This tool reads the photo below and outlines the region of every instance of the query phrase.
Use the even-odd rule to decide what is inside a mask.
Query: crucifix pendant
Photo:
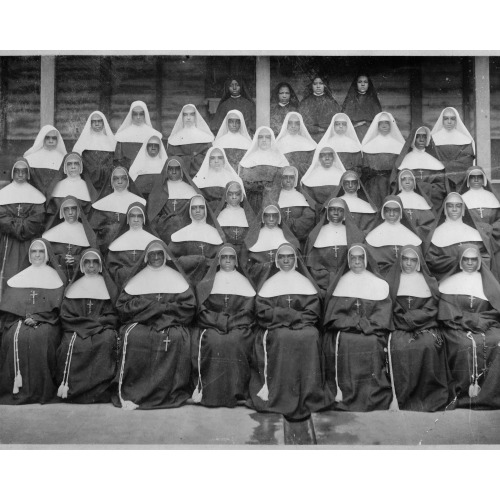
[[[88,310],[88,314],[90,315],[92,311],[92,305],[94,305],[94,304],[90,299],[87,303]]]
[[[169,337],[169,333],[167,330],[167,338],[162,341],[163,342],[165,343],[165,354],[168,350],[168,347],[171,341]]]

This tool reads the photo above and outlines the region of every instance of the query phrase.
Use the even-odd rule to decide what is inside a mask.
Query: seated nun
[[[189,215],[191,219],[191,223],[172,234],[169,250],[176,259],[178,264],[183,270],[192,286],[196,286],[206,274],[212,262],[217,256],[219,250],[224,242],[224,234],[220,226],[206,202],[203,196],[196,194],[190,201],[189,208]]]
[[[252,140],[248,132],[243,115],[239,110],[234,109],[228,112],[217,133],[212,146],[224,149],[227,159],[233,169],[237,172],[240,161],[251,146]]]
[[[332,197],[341,197],[346,203],[357,226],[366,234],[374,228],[378,220],[378,210],[368,194],[358,174],[352,170],[344,172],[341,178],[339,187],[333,191]]]
[[[259,327],[255,339],[250,387],[250,395],[256,411],[279,413],[289,420],[302,420],[310,417],[311,413],[322,410],[333,404],[333,394],[325,383],[324,362],[320,339],[319,326],[322,310],[319,290],[311,278],[303,262],[292,245],[286,243],[279,246],[276,253],[272,276],[268,278],[258,292],[255,309]]]
[[[93,209],[89,218],[91,225],[97,236],[98,246],[103,253],[107,253],[109,244],[116,238],[125,221],[128,208],[132,203],[137,202],[146,205],[146,200],[128,189],[136,190],[132,180],[130,181],[127,171],[124,167],[116,167],[112,172],[109,184],[113,191],[92,204]]]
[[[286,224],[282,222],[281,214],[277,206],[273,205],[268,205],[260,212],[249,229],[242,252],[242,264],[256,289],[259,289],[274,267],[276,251],[279,246],[284,243],[290,243],[296,248],[298,248],[298,241]]]
[[[451,371],[451,388],[454,406],[460,408],[490,410],[500,408],[500,394],[497,383],[500,379],[500,358],[499,354],[500,334],[500,285],[487,268],[482,264],[481,253],[476,245],[467,244],[461,247],[453,275],[440,282],[439,289],[441,295],[438,318],[443,324],[447,350],[448,363]]]
[[[262,209],[263,200],[277,194],[280,188],[280,183],[279,174],[284,166],[288,165],[287,159],[278,149],[274,135],[272,131],[269,127],[259,127],[254,137],[252,144],[250,148],[242,159],[239,166],[238,173],[243,182],[248,200],[254,212],[257,213]]]
[[[122,320],[119,336],[123,339],[115,382],[116,391],[112,396],[112,404],[125,410],[164,408],[174,408],[183,405],[191,396],[190,326],[196,313],[196,298],[182,271],[177,265],[163,242],[156,240],[148,245],[140,260],[132,271],[131,276],[119,295],[116,306]]]
[[[117,238],[109,245],[109,249],[106,259],[106,267],[118,288],[121,289],[130,275],[132,269],[139,259],[142,253],[150,242],[158,238],[144,229],[145,219],[145,209],[144,205],[138,202],[134,202],[129,207],[127,211],[127,225],[124,225]]]
[[[390,113],[382,112],[376,115],[362,142],[363,162],[363,169],[362,180],[371,198],[377,207],[380,207],[384,198],[390,193],[390,177],[396,161],[403,147],[405,141],[393,116]]]
[[[117,356],[117,340],[118,314],[113,305],[117,298],[117,289],[103,265],[102,255],[96,248],[90,248],[83,252],[78,271],[66,290],[62,301],[60,318],[61,322],[62,340],[57,351],[57,372],[56,377],[58,388],[57,396],[64,402],[86,404],[110,402],[111,394],[110,387],[115,375]]]
[[[390,333],[388,343],[390,370],[393,389],[393,397],[401,410],[416,411],[435,411],[444,410],[450,399],[449,385],[450,379],[443,334],[437,319],[439,299],[438,283],[430,273],[419,248],[407,244],[401,250],[398,260],[388,275],[393,303],[393,320],[395,329]]]
[[[248,387],[250,378],[250,367],[254,341],[255,307],[255,290],[239,265],[236,251],[231,245],[225,244],[219,252],[207,274],[197,287],[198,310],[197,315],[197,328],[193,329],[191,354],[193,369],[197,382],[192,400],[205,406],[214,407],[222,406],[233,407],[249,399]]]
[[[346,265],[331,285],[327,293],[324,321],[324,337],[323,344],[326,360],[326,378],[331,390],[335,392],[336,409],[356,411],[388,410],[392,400],[391,384],[386,368],[387,337],[390,331],[394,329],[392,319],[392,305],[388,283],[382,279],[378,273],[376,264],[363,244],[354,244],[349,247]]]
[[[345,200],[333,197],[325,203],[320,215],[320,221],[311,231],[306,245],[307,267],[316,284],[321,289],[322,298],[339,271],[343,268],[347,260],[347,248],[354,243],[363,243],[365,234],[356,226]]]
[[[88,172],[91,181],[97,192],[101,191],[113,168],[114,153],[116,149],[116,140],[107,120],[104,114],[99,111],[94,111],[89,115],[81,134],[73,148],[73,152],[82,155],[84,171]]]
[[[412,227],[412,230],[420,237],[422,241],[427,241],[429,233],[431,230],[435,220],[435,215],[433,210],[431,201],[427,197],[420,189],[413,172],[408,169],[399,171],[398,179],[398,191],[397,195],[402,202],[404,211]]]
[[[354,127],[348,115],[344,113],[336,113],[333,117],[329,127],[319,144],[320,147],[330,147],[336,152],[345,168],[348,170],[354,170],[359,175],[361,175],[362,160],[361,143]]]
[[[92,246],[96,246],[96,236],[89,223],[77,199],[72,196],[67,196],[62,203],[57,216],[52,217],[47,224],[47,228],[42,237],[50,242],[60,269],[63,271],[68,282],[72,279],[77,270],[79,269],[81,256],[84,250]]]
[[[340,159],[334,150],[330,146],[318,147],[316,150],[311,164],[301,181],[304,192],[308,194],[314,201],[317,205],[317,208],[322,206],[332,195],[335,189],[340,185],[340,181],[345,169]]]
[[[188,174],[181,158],[175,156],[168,159],[166,164],[163,169],[161,177],[161,181],[154,186],[148,201],[148,218],[152,231],[160,237],[166,244],[170,243],[172,234],[190,223],[190,219],[187,207],[192,197],[201,193]]]
[[[276,139],[276,143],[279,151],[286,157],[290,165],[297,168],[300,181],[311,164],[317,144],[311,137],[304,123],[302,116],[296,112],[291,112],[286,115],[280,132]]]
[[[212,147],[208,151],[198,172],[193,179],[194,184],[198,187],[211,209],[215,211],[224,196],[225,188],[228,182],[233,181],[240,182],[242,189],[244,184],[229,163],[225,154],[224,149]]]
[[[32,147],[25,152],[23,156],[28,162],[31,168],[32,184],[47,197],[50,193],[48,191],[49,186],[57,173],[67,152],[66,148],[60,133],[56,128],[50,125],[46,125],[41,128]]]
[[[283,167],[283,174],[281,184],[281,189],[279,194],[278,203],[283,221],[290,229],[299,242],[302,249],[311,230],[314,226],[316,221],[316,206],[314,200],[308,195],[302,192],[302,188],[297,188],[298,184],[298,171],[296,167],[291,166]]]
[[[490,267],[490,260],[491,250],[490,241],[483,232],[482,228],[476,225],[459,193],[450,193],[444,201],[442,210],[437,219],[433,230],[430,235],[430,242],[425,257],[432,274],[440,281],[455,270],[464,243],[473,243],[477,245],[481,253],[483,266]]]
[[[168,139],[167,150],[168,157],[177,156],[186,159],[186,166],[189,165],[189,174],[192,179],[199,170],[207,152],[212,145],[214,137],[208,125],[195,106],[191,104],[187,104],[182,109],[173,127],[171,134]]]
[[[255,215],[250,205],[247,200],[240,182],[236,181],[229,181],[226,186],[224,199],[220,203],[214,213],[220,226],[224,233],[227,242],[231,244],[236,250],[238,256],[240,256],[242,247],[249,230],[250,225],[254,224]]]
[[[154,186],[160,181],[163,168],[167,159],[166,151],[159,135],[153,135],[143,143],[137,155],[130,168],[129,173],[130,178],[134,181],[138,191],[147,202]]]
[[[115,163],[125,167],[128,171],[144,142],[154,136],[162,137],[161,133],[153,128],[147,106],[143,101],[134,101],[131,105],[128,113],[123,122],[118,129],[115,136],[117,142],[115,152]]]
[[[370,249],[371,254],[377,264],[380,274],[384,278],[398,259],[401,248],[406,245],[413,245],[419,248],[423,241],[415,234],[403,208],[401,200],[398,196],[391,195],[386,197],[382,206],[381,217],[383,222],[367,234],[366,238],[366,242]]]
[[[422,126],[412,130],[395,163],[396,169],[394,169],[391,175],[391,188],[395,191],[397,184],[397,176],[401,170],[411,170],[415,176],[417,184],[421,191],[432,203],[434,212],[437,213],[441,208],[444,199],[446,195],[446,186],[444,172],[444,166],[437,158],[437,154],[429,127]]]
[[[38,237],[43,233],[45,217],[45,196],[32,185],[31,170],[28,163],[24,158],[20,158],[14,164],[11,170],[11,183],[0,190],[0,301],[2,290],[6,281],[23,269],[24,262],[32,239]]]
[[[77,153],[68,153],[64,158],[60,169],[48,187],[47,213],[50,215],[58,214],[63,200],[66,196],[71,196],[79,200],[80,206],[84,213],[88,216],[93,202],[97,199],[98,194],[93,185],[89,176],[83,171],[83,161],[81,156]]]
[[[3,293],[0,309],[3,315],[3,333],[1,338],[0,361],[0,405],[13,405],[55,402],[57,389],[56,382],[56,350],[60,341],[59,312],[66,282],[64,276],[57,263],[48,241],[40,239],[34,239],[28,250],[29,265],[9,279]]]
[[[438,160],[442,162],[445,168],[445,172],[448,192],[453,192],[458,190],[464,181],[467,169],[473,165],[475,157],[475,143],[472,136],[463,123],[456,109],[452,107],[447,107],[442,111],[431,132],[436,149]]]

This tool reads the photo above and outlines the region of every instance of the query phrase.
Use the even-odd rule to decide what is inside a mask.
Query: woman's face
[[[278,254],[278,267],[283,271],[287,272],[293,270],[295,266],[295,262],[296,258],[294,253],[287,249],[286,249]]]
[[[264,219],[264,223],[267,228],[272,229],[278,226],[279,218],[279,214],[274,212],[269,212],[271,213],[264,213],[263,217]]]
[[[358,189],[358,180],[354,179],[344,179],[342,186],[346,194],[356,194]]]
[[[84,274],[87,275],[95,275],[99,274],[99,272],[100,262],[98,258],[89,256],[84,258],[83,265]]]
[[[231,96],[236,97],[240,95],[241,89],[241,88],[237,80],[232,80],[230,83],[229,87],[229,91],[231,95]]]
[[[115,191],[119,192],[123,192],[127,188],[128,180],[128,175],[125,169],[119,168],[114,171],[112,175],[112,185]]]
[[[378,123],[378,130],[381,135],[385,136],[389,134],[391,129],[391,125],[389,120],[380,120]]]
[[[130,229],[140,229],[143,227],[144,223],[144,216],[142,212],[143,211],[138,208],[132,208],[129,213],[129,225]]]
[[[321,78],[317,77],[319,78],[315,78],[312,85],[313,89],[313,92],[317,94],[321,94],[324,92],[325,86]]]
[[[78,211],[77,205],[72,203],[73,204],[66,204],[63,208],[63,214],[65,221],[71,224],[75,223],[77,221],[77,217]]]
[[[333,165],[334,161],[334,151],[328,148],[325,148],[320,152],[319,157],[319,161],[321,165],[325,168],[329,168]]]
[[[384,213],[385,221],[391,224],[395,224],[396,223],[400,220],[401,216],[401,210],[399,206],[393,205],[391,204],[384,207]]]
[[[484,183],[484,179],[482,174],[473,174],[469,176],[469,185],[471,189],[479,189],[483,187]]]
[[[284,86],[279,89],[278,95],[279,103],[285,105],[289,103],[291,95],[289,88],[286,86]]]
[[[408,174],[406,174],[401,177],[401,182],[402,188],[405,192],[409,192],[414,190],[415,184],[415,182],[412,175]]]
[[[46,256],[45,246],[40,242],[35,242],[31,247],[30,252],[31,262],[33,266],[38,267],[44,265]]]
[[[159,156],[158,155],[160,151],[160,144],[156,142],[149,142],[146,147],[147,152],[149,156],[153,158],[157,156]]]
[[[368,90],[369,86],[368,76],[359,76],[357,80],[357,88],[360,93],[364,93]]]
[[[289,119],[287,125],[287,130],[290,135],[296,135],[299,133],[300,129],[300,120],[297,115],[292,115]]]
[[[291,172],[285,172],[282,177],[282,188],[288,191],[294,189],[295,179],[295,174]]]
[[[223,271],[230,272],[234,271],[236,267],[236,257],[233,253],[227,252],[229,253],[223,253],[220,257],[220,266]]]
[[[28,176],[28,168],[19,167],[15,167],[13,170],[13,178],[14,182],[21,184],[27,182]]]
[[[345,212],[344,208],[334,206],[328,208],[328,220],[334,224],[341,224],[344,219]]]
[[[412,252],[407,252],[409,253],[404,253],[402,256],[402,269],[405,274],[410,274],[414,273],[417,269],[418,265],[418,259],[417,255]]]
[[[418,132],[415,137],[415,145],[416,149],[420,150],[424,150],[426,146],[427,142],[427,133],[423,132]]]
[[[196,125],[196,114],[195,110],[192,106],[188,106],[183,110],[182,114],[183,124],[184,127],[192,127]]]
[[[209,167],[216,170],[221,170],[224,166],[225,163],[223,153],[218,149],[213,149],[210,154],[209,159]]]
[[[463,256],[461,262],[462,268],[464,272],[470,273],[475,272],[479,269],[479,259],[477,256],[469,257]]]
[[[132,109],[132,115],[131,113],[132,119],[132,123],[135,125],[139,126],[145,123],[145,113],[144,109],[140,106],[137,106]]]
[[[227,203],[231,206],[235,207],[239,206],[242,200],[242,191],[241,187],[237,184],[231,184],[227,191],[226,198]]]
[[[456,126],[457,122],[457,118],[456,115],[453,110],[446,110],[443,115],[443,124],[444,128],[448,131],[452,131]]]
[[[91,130],[96,133],[101,133],[104,129],[104,122],[101,116],[96,114],[93,114],[91,118]]]
[[[66,162],[66,169],[68,177],[74,178],[80,175],[81,163],[80,159],[79,159],[75,157],[69,157]]]
[[[58,137],[58,136],[55,130],[51,132],[50,132],[45,136],[44,141],[44,149],[49,150],[53,150],[57,147]]]
[[[349,254],[349,267],[355,274],[359,274],[363,272],[366,268],[365,263],[365,255],[362,249],[358,248],[354,248]]]
[[[463,203],[457,202],[446,202],[446,213],[449,219],[453,221],[455,221],[462,218],[462,213]]]
[[[165,258],[163,250],[158,249],[154,249],[149,252],[147,258],[148,265],[152,267],[153,268],[159,268],[164,264]]]
[[[337,122],[337,119],[334,123],[334,130],[335,134],[339,135],[343,135],[346,134],[347,130],[347,123],[346,121],[338,120]]]
[[[238,117],[237,115],[229,115],[227,123],[228,125],[228,130],[232,133],[238,133],[241,127],[241,121]]]
[[[205,219],[206,215],[206,208],[204,204],[200,201],[199,200],[195,200],[191,206],[191,210],[190,208],[192,219],[195,221],[201,221]]]
[[[181,173],[181,168],[179,164],[175,163],[172,163],[167,166],[167,179],[171,181],[176,181],[180,180],[182,176]]]
[[[265,131],[262,132],[258,134],[258,145],[259,149],[264,150],[269,150],[271,146],[271,134]]]

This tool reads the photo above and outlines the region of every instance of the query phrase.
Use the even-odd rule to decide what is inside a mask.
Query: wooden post
[[[479,56],[474,58],[474,73],[475,87],[474,91],[475,107],[476,137],[476,149],[477,165],[482,167],[490,180],[492,176],[491,153],[490,103],[490,82],[489,57],[485,56]]]
[[[55,56],[41,56],[41,77],[40,100],[40,114],[41,126],[48,125],[54,125],[55,121],[55,65],[56,61]]]
[[[422,77],[421,58],[417,57],[410,57],[410,96],[411,118],[411,130],[412,128],[423,125],[422,120],[423,116],[422,111]]]
[[[105,115],[109,123],[111,119],[110,115],[111,109],[112,83],[112,59],[108,56],[100,56],[99,73],[99,110]]]
[[[256,124],[257,128],[261,126],[270,126],[270,99],[271,95],[270,82],[270,56],[258,56],[256,59],[256,98],[257,102],[256,107]]]
[[[0,151],[3,152],[6,150],[7,133],[7,85],[8,77],[7,79],[8,71],[8,57],[1,57],[0,60]]]
[[[156,116],[156,129],[161,132],[162,130],[162,111],[163,89],[163,61],[161,56],[156,56],[156,71],[155,94]]]

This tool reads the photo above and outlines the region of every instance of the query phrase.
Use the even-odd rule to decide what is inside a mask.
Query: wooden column
[[[40,114],[41,126],[48,125],[54,125],[55,121],[55,62],[56,64],[55,56],[41,56],[41,72],[40,105]]]
[[[256,125],[257,127],[270,125],[270,97],[271,92],[270,85],[270,56],[258,56],[256,60]]]
[[[156,130],[162,131],[162,112],[163,90],[163,61],[161,56],[156,56],[156,71],[155,94],[156,118]]]
[[[99,63],[99,109],[106,117],[109,123],[111,119],[110,113],[111,111],[111,100],[113,83],[112,78],[112,59],[108,56],[101,56]]]
[[[489,179],[491,179],[491,139],[490,116],[490,84],[489,57],[486,56],[474,57],[474,90],[476,135],[475,133],[477,165],[481,166],[485,171]]]
[[[1,57],[0,60],[0,151],[3,152],[6,150],[7,133],[7,101],[8,61],[9,57]]]
[[[423,115],[422,110],[422,74],[421,61],[419,57],[412,57],[410,60],[410,96],[411,118],[411,128],[423,125],[422,124]]]

